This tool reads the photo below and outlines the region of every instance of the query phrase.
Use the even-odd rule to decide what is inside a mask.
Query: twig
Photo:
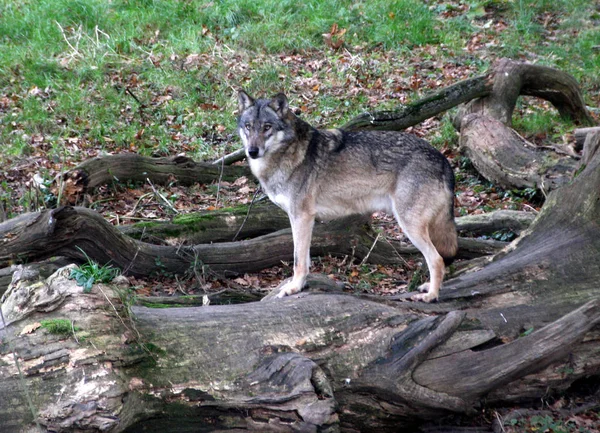
[[[364,265],[368,259],[375,246],[378,241],[381,234],[379,231],[370,249],[366,255],[363,259],[360,264],[360,266]]]
[[[125,87],[125,91],[140,105],[141,109],[146,108],[146,105],[140,101],[140,100],[132,91],[129,87]]]
[[[72,334],[74,338],[77,343],[78,345],[79,343],[79,341],[77,337],[76,336],[75,330],[74,327],[74,321],[72,320],[71,322]]]
[[[502,419],[497,411],[494,411],[495,416],[498,423],[498,426],[500,430],[502,433],[506,433],[506,431],[504,427],[504,423]]]
[[[384,236],[384,240],[386,241],[396,254],[401,261],[410,269],[412,269],[412,268],[403,256],[399,253],[391,242],[390,242],[388,238]]]
[[[66,36],[64,29],[60,24],[59,22],[55,20],[55,22],[58,26],[65,41],[71,49],[73,51],[72,56],[73,58],[75,55],[81,57],[79,58],[83,58],[83,54],[82,56],[77,49],[70,42]]]
[[[261,189],[259,186],[256,190],[248,209],[247,213],[240,227],[236,233],[232,241],[236,241],[238,236],[243,228],[248,218],[253,205]]]
[[[222,158],[222,161],[220,171],[217,188],[216,200],[215,207],[217,207],[219,203],[220,195],[220,191],[221,185],[224,169],[224,158]]]
[[[122,273],[125,274],[127,273],[134,263],[140,251],[140,247],[138,245],[138,247],[134,255],[134,256],[128,265],[125,269],[123,269]],[[142,235],[143,237],[143,234]]]
[[[143,122],[146,118],[146,115],[145,108],[147,108],[146,104],[140,101],[140,100],[133,92],[129,87],[125,87],[125,92],[128,94],[138,103],[139,107],[139,115]]]
[[[145,193],[139,198],[134,206],[134,207],[131,212],[132,215],[134,215],[136,211],[138,206],[143,199],[152,194],[150,193]]]
[[[178,291],[179,291],[184,295],[186,296],[190,294],[186,292],[181,283],[177,275],[175,275],[176,284]]]
[[[157,190],[152,183],[149,178],[145,178],[151,187],[156,197],[166,205],[173,213],[178,214],[179,212],[178,210],[174,208],[172,204],[168,201],[168,199]]]
[[[534,213],[538,214],[540,212],[531,206],[532,205],[525,204],[523,206],[528,208],[531,209]]]
[[[97,284],[96,286],[100,291],[112,308],[117,316],[119,320],[125,328],[125,329],[129,330],[133,330],[137,334],[138,340],[138,341],[141,340],[141,335],[135,326],[131,326],[131,327],[127,325],[121,316],[113,303],[107,295],[102,289],[101,285]]]

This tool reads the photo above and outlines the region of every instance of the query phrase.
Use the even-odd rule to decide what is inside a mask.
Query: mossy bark
[[[141,222],[135,224],[120,226],[119,230],[124,234],[136,239],[151,243],[171,245],[185,244],[192,245],[215,242],[225,242],[253,238],[280,230],[289,227],[289,218],[282,210],[270,202],[266,202],[255,205],[250,209],[246,206],[241,206],[236,208],[194,213],[174,217],[171,221]]]
[[[0,253],[0,266],[29,262],[59,255],[81,262],[91,259],[102,265],[110,264],[121,269],[126,275],[145,276],[155,273],[182,274],[205,270],[231,275],[260,270],[293,259],[293,243],[291,229],[283,229],[254,238],[235,242],[206,243],[194,245],[157,245],[132,239],[122,233],[91,209],[78,207],[63,207],[36,213],[25,214],[0,224],[0,235],[4,241]],[[376,242],[377,237],[368,224],[368,217],[352,216],[343,219],[315,225],[311,247],[312,255],[319,256],[330,254],[340,256],[350,256],[360,260],[368,256],[369,262],[387,264],[399,264],[404,262],[402,255],[419,254],[416,248],[396,242]],[[503,247],[504,243],[461,238],[459,257],[470,258],[492,253]]]

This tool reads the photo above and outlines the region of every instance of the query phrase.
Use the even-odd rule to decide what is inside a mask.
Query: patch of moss
[[[49,319],[40,321],[41,327],[45,329],[52,334],[65,335],[70,335],[73,331],[79,331],[79,328],[73,326],[71,321],[67,319]]]
[[[152,354],[164,356],[168,353],[163,349],[156,345],[150,342],[146,343],[140,343],[140,346],[147,352]]]
[[[140,221],[135,224],[135,227],[144,228],[153,228],[161,225],[165,223],[164,222],[158,221]]]
[[[179,225],[195,225],[204,221],[209,221],[213,220],[217,218],[223,214],[230,214],[236,216],[245,216],[248,210],[248,205],[239,205],[241,206],[229,207],[220,209],[220,210],[209,213],[193,213],[189,214],[179,215],[173,218],[173,223]]]
[[[190,225],[190,224],[194,225],[199,223],[203,221],[209,221],[215,219],[215,215],[205,214],[192,213],[190,214],[178,215],[173,219],[173,223],[179,225]]]
[[[169,304],[161,303],[147,302],[140,299],[139,302],[142,306],[149,308],[156,308],[160,309],[165,308],[170,308],[185,307],[188,305],[182,304]]]

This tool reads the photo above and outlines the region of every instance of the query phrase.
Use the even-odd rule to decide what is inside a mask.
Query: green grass
[[[91,259],[84,253],[87,258],[87,262],[71,270],[70,278],[75,279],[78,285],[83,287],[83,293],[90,293],[93,285],[97,283],[109,283],[120,274],[120,270],[110,265],[101,265]]]
[[[116,152],[129,149],[146,155],[185,152],[198,159],[214,157],[226,151],[234,128],[235,88],[243,87],[255,95],[285,90],[293,95],[319,85],[309,102],[292,96],[292,105],[307,105],[304,116],[315,123],[334,127],[374,104],[388,109],[398,102],[390,95],[400,80],[422,70],[424,62],[467,65],[484,71],[495,58],[508,56],[556,66],[570,72],[588,88],[597,90],[600,82],[600,58],[597,51],[599,11],[587,0],[473,0],[459,3],[409,0],[335,1],[224,0],[220,1],[98,0],[5,0],[0,6],[0,96],[6,98],[0,113],[0,134],[3,163],[43,151],[58,168],[64,159],[86,158],[86,150]],[[384,81],[380,101],[371,101],[363,94],[344,95],[348,85],[374,86],[378,79]],[[346,31],[343,37],[348,54],[326,45],[321,34],[329,32],[333,24]],[[482,37],[482,48],[472,53],[463,50],[475,35]],[[322,62],[318,64],[283,60],[296,54]],[[505,21],[507,28],[498,33],[487,24],[492,19]],[[432,80],[440,75],[439,65],[430,72]],[[549,41],[545,27],[558,31]],[[44,137],[41,146],[32,141],[36,135]]]
[[[41,327],[46,330],[52,334],[63,335],[69,335],[75,332],[80,330],[80,328],[74,326],[70,320],[66,319],[49,319],[45,320],[41,320],[40,323]]]

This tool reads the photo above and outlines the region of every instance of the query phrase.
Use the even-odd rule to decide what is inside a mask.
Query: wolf
[[[437,301],[445,270],[445,261],[450,262],[457,252],[457,236],[454,218],[454,175],[448,160],[425,140],[403,132],[385,131],[367,131],[351,132],[338,129],[316,129],[293,113],[283,92],[269,99],[254,99],[241,89],[238,94],[239,109],[238,128],[251,170],[270,199],[289,215],[294,245],[293,278],[281,287],[276,297],[282,297],[302,291],[309,271],[310,257],[309,251],[315,218],[329,220],[352,214],[362,214],[383,211],[393,215],[404,233],[423,255],[430,271],[430,282],[419,286],[421,293],[414,295],[411,299],[427,302]]]

